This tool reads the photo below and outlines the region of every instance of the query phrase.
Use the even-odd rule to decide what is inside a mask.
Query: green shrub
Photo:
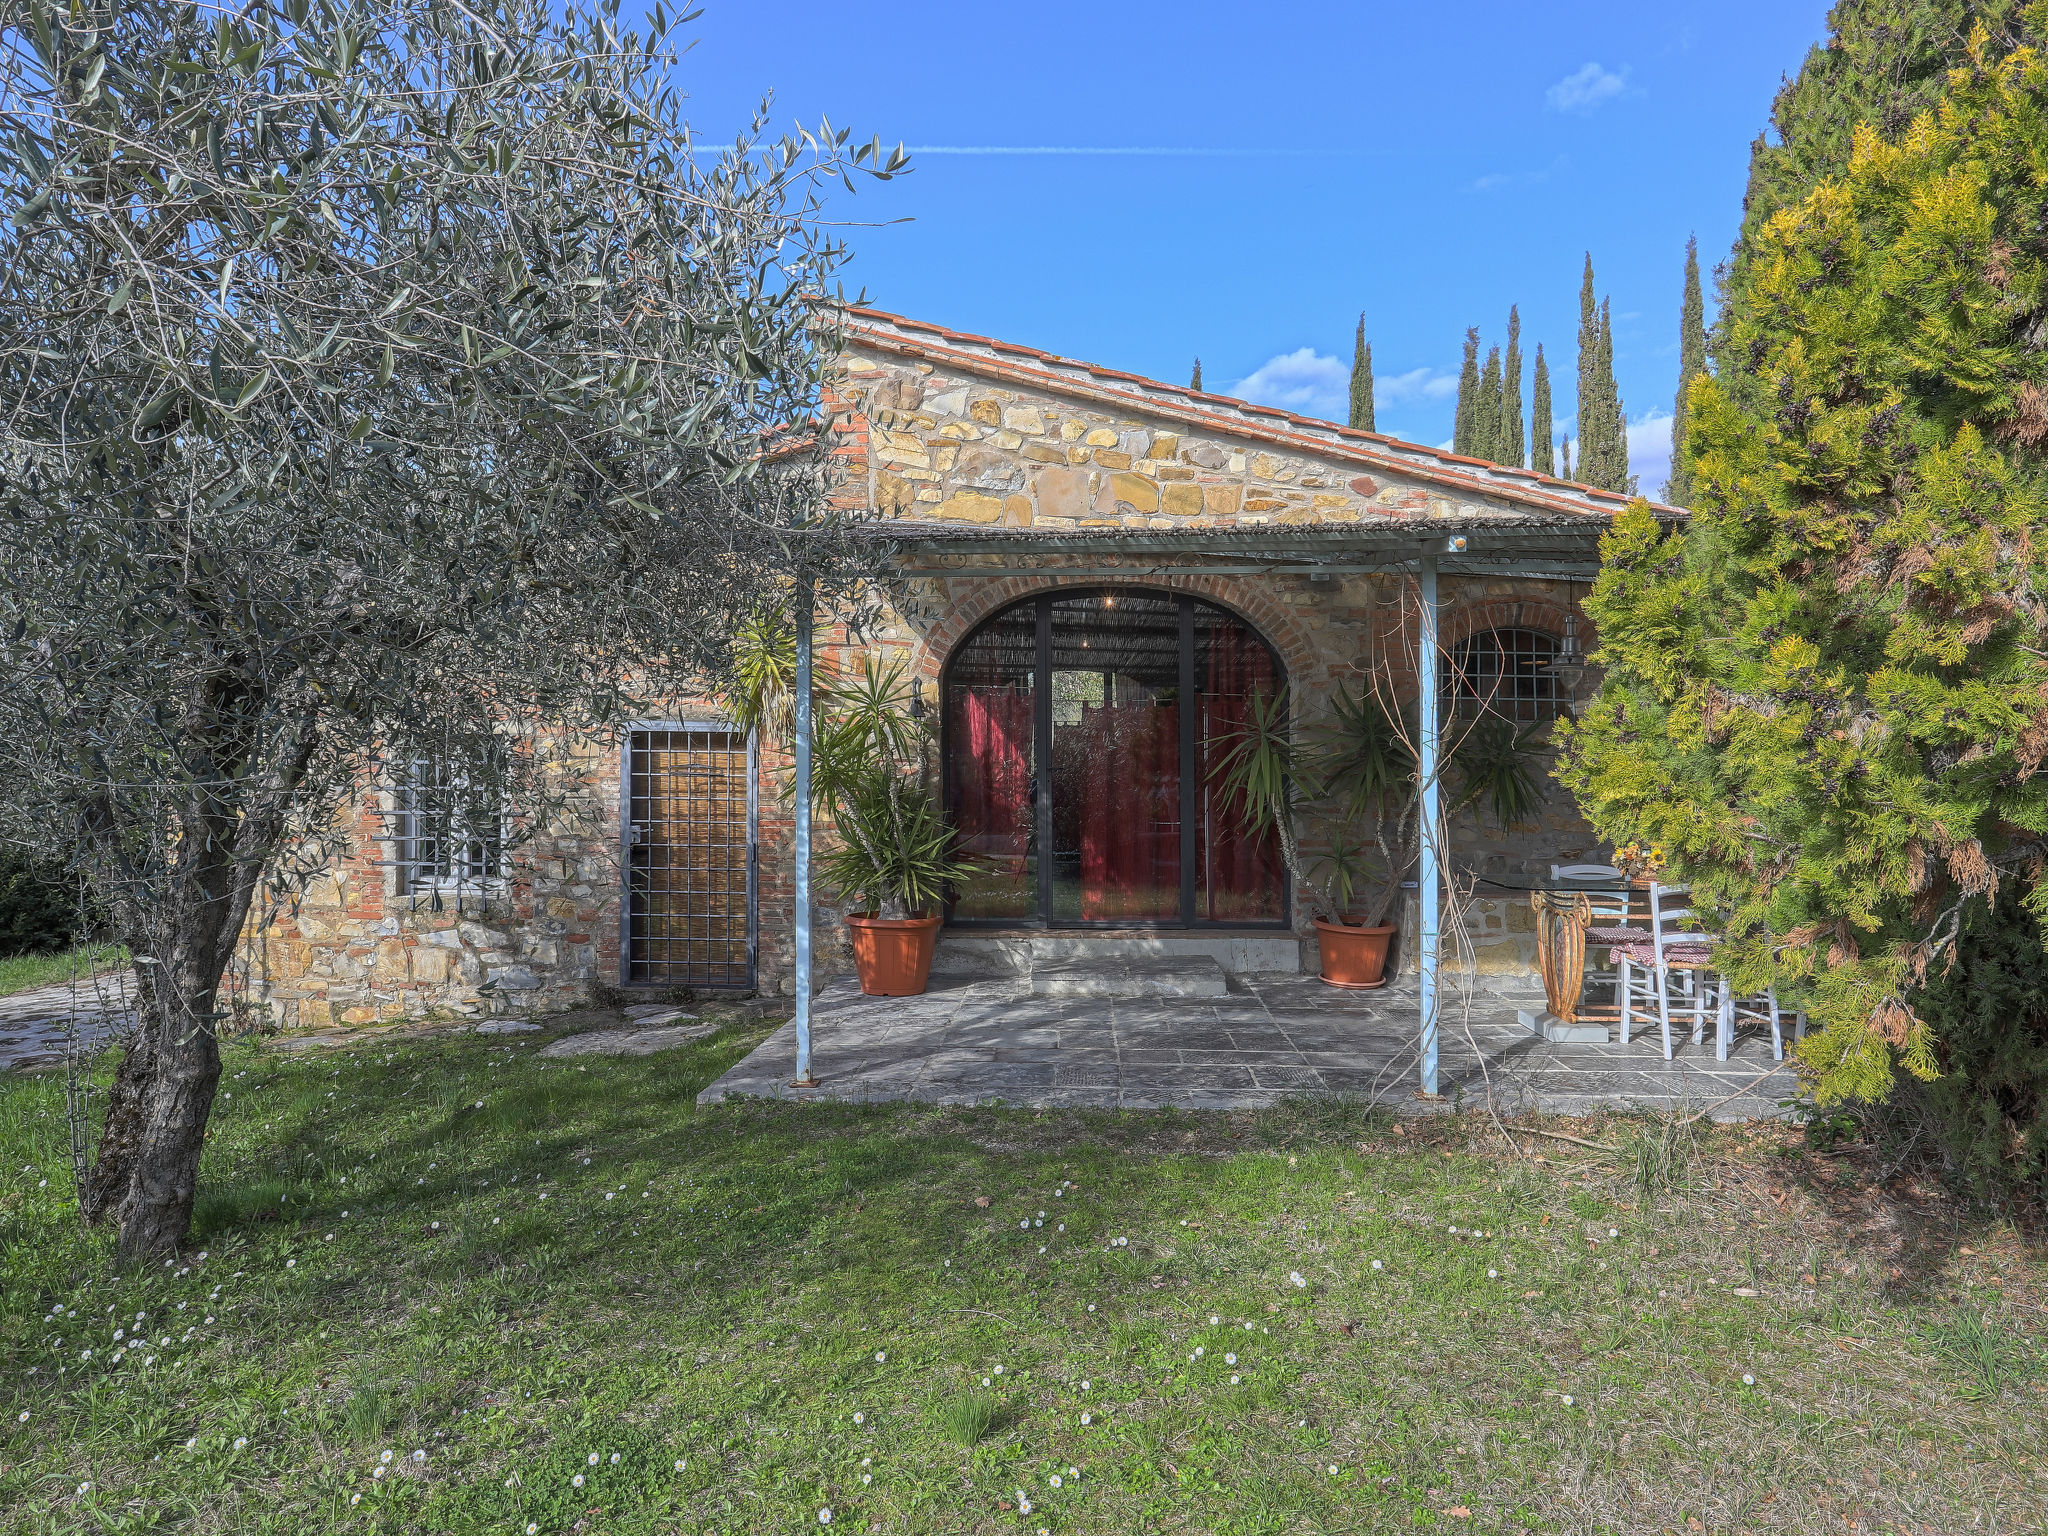
[[[1932,1138],[1950,1171],[1975,1191],[1988,1194],[2012,1180],[2048,1195],[2048,994],[2042,990],[2048,959],[2039,922],[2023,907],[2020,893],[2009,883],[1994,904],[1974,903],[1960,934],[1954,969],[1933,975],[1917,1006],[1940,1043],[1941,1073],[1932,1082],[1911,1085],[1900,1097],[1904,1117]]]
[[[0,849],[0,957],[67,950],[81,935],[76,893],[59,869],[50,864]]]

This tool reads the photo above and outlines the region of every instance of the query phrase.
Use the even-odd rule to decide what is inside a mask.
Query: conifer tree
[[[1611,308],[1608,300],[1596,301],[1592,264],[1588,253],[1581,287],[1577,409],[1579,482],[1598,488],[1623,493],[1634,491],[1628,468],[1626,418],[1614,377]]]
[[[1474,456],[1474,414],[1477,409],[1480,385],[1477,359],[1479,336],[1477,328],[1472,326],[1466,333],[1462,367],[1459,382],[1454,426],[1453,451],[1459,455]]]
[[[1371,348],[1365,336],[1364,317],[1361,311],[1356,330],[1349,396],[1349,426],[1369,432],[1376,431]]]
[[[1516,468],[1527,467],[1527,443],[1522,402],[1522,357],[1520,347],[1520,323],[1517,307],[1511,306],[1508,324],[1508,338],[1502,364],[1501,417],[1501,432],[1496,462]]]
[[[1597,411],[1594,407],[1598,397],[1597,376],[1600,334],[1599,313],[1592,262],[1588,251],[1585,259],[1579,303],[1580,319],[1577,342],[1576,419],[1580,478],[1585,479],[1590,456],[1589,449],[1595,449],[1598,442]]]
[[[1684,450],[1689,417],[1687,394],[1693,379],[1706,369],[1706,343],[1696,237],[1690,237],[1687,244],[1680,323],[1680,359],[1672,428],[1672,450],[1670,472],[1662,497],[1669,505],[1690,506],[1692,477],[1686,466]]]
[[[1575,481],[1572,459],[1572,440],[1568,433],[1559,437],[1559,477],[1569,482]]]
[[[1203,385],[1202,365],[1200,359],[1197,355],[1194,360],[1189,388],[1195,392],[1203,392]]]
[[[1477,401],[1473,415],[1473,456],[1493,462],[1500,462],[1500,447],[1503,433],[1501,381],[1502,380],[1501,350],[1497,345],[1489,349],[1486,363],[1480,378]]]
[[[1603,838],[1661,844],[1674,876],[1712,916],[1738,994],[1771,985],[1806,1007],[1816,1027],[1796,1049],[1820,1102],[1892,1096],[1935,1133],[1945,1167],[2048,1194],[2048,952],[2048,611],[2048,352],[2030,340],[2048,273],[2038,241],[2048,197],[2033,168],[2047,160],[2048,6],[2034,4],[2023,22],[2031,42],[2001,60],[1981,32],[1939,106],[1894,142],[1866,124],[1834,175],[1745,235],[1744,284],[1730,286],[1717,326],[1719,369],[1695,379],[1688,395],[1692,518],[1671,528],[1640,506],[1617,517],[1588,608],[1599,627],[1604,684],[1578,725],[1565,724],[1563,777]]]
[[[1538,473],[1549,476],[1555,473],[1555,459],[1552,438],[1554,432],[1550,381],[1543,348],[1540,342],[1536,350],[1533,372],[1531,416],[1529,426],[1529,442],[1532,449],[1531,468]]]

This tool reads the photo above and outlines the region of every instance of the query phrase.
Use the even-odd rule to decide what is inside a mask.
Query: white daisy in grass
[[[413,1462],[417,1464],[424,1463],[427,1458],[426,1452],[422,1449],[416,1449],[412,1456]]]
[[[1498,1279],[1498,1271],[1490,1267],[1487,1273],[1489,1279]]]
[[[1754,1386],[1756,1382],[1753,1374],[1745,1373],[1742,1378],[1742,1381],[1745,1386]]]
[[[88,1481],[78,1485],[77,1493],[81,1496],[85,1495],[90,1491],[92,1484]]]
[[[1289,1279],[1292,1284],[1298,1288],[1305,1288],[1307,1283],[1305,1279],[1298,1271],[1290,1272]]]
[[[31,1415],[29,1411],[24,1410],[18,1414],[18,1423],[25,1424],[30,1421]]]
[[[1575,1405],[1575,1397],[1569,1393],[1562,1396],[1562,1404],[1567,1407],[1571,1407]]]
[[[572,1487],[581,1488],[585,1485],[585,1475],[579,1472],[573,1475],[572,1480]]]
[[[587,1464],[594,1467],[599,1464],[600,1458],[599,1453],[593,1452],[587,1456]]]
[[[188,1439],[185,1445],[185,1449],[189,1451],[196,1449],[196,1436]]]
[[[996,1364],[993,1368],[993,1374],[998,1376],[1004,1373],[1004,1366],[1000,1364]]]
[[[1240,1384],[1240,1376],[1234,1373],[1230,1378],[1230,1382],[1232,1385],[1236,1385]]]
[[[352,1509],[360,1504],[362,1496],[360,1492],[352,1494],[349,1502]]]
[[[864,1487],[872,1483],[872,1473],[861,1473],[860,1481]]]
[[[1050,1487],[1057,1489],[1063,1486],[1063,1480],[1059,1474],[1055,1473],[1050,1476],[1048,1480]]]
[[[818,1522],[822,1525],[829,1525],[832,1520],[832,1510],[828,1507],[826,1508],[821,1508],[818,1513]]]
[[[233,1450],[240,1451],[246,1449],[249,1443],[247,1437],[237,1437],[233,1443]]]
[[[380,1462],[384,1464],[389,1464],[394,1458],[394,1453],[387,1449],[380,1455]]]
[[[617,1465],[622,1460],[621,1453],[612,1453],[609,1458],[610,1464]]]
[[[685,1459],[679,1458],[674,1461],[673,1466],[674,1470],[679,1473],[685,1470],[687,1464]]]
[[[382,1480],[386,1475],[387,1469],[381,1465],[373,1469],[372,1474],[373,1480]]]
[[[1380,1271],[1384,1268],[1381,1260],[1375,1259],[1371,1263],[1370,1268],[1374,1271]]]
[[[1084,1411],[1079,1417],[1080,1424],[1085,1427],[1092,1423],[1092,1415]]]
[[[874,1358],[877,1363],[882,1363],[886,1361],[887,1357],[887,1352],[883,1350],[879,1350],[875,1352]]]
[[[858,1426],[864,1423],[865,1413],[857,1410],[852,1416],[853,1423]]]
[[[529,1522],[525,1528],[525,1536],[538,1536],[539,1528],[537,1522]]]
[[[1225,1362],[1228,1366],[1237,1364],[1237,1356],[1233,1353],[1226,1353]]]
[[[1070,1465],[1067,1470],[1067,1475],[1070,1480],[1078,1478],[1080,1474],[1078,1468]]]

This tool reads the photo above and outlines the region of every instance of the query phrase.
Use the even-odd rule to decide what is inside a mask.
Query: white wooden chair
[[[1726,1060],[1732,1047],[1736,1030],[1745,1020],[1767,1025],[1771,1033],[1774,1059],[1782,1061],[1784,1057],[1783,1024],[1784,1012],[1775,996],[1775,987],[1767,987],[1762,994],[1748,997],[1738,996],[1731,987],[1726,973],[1719,973],[1716,1043],[1718,1060]],[[1803,1009],[1793,1010],[1794,1040],[1802,1039],[1806,1031],[1806,1015]]]
[[[1672,1057],[1671,1021],[1674,987],[1681,1003],[1690,1003],[1693,1024],[1692,1042],[1701,1044],[1716,971],[1711,966],[1717,938],[1686,927],[1694,913],[1674,899],[1689,896],[1688,888],[1651,885],[1648,892],[1649,930],[1619,930],[1611,946],[1617,965],[1617,998],[1620,1014],[1622,1043],[1629,1042],[1636,1003],[1656,1010],[1666,1060]]]

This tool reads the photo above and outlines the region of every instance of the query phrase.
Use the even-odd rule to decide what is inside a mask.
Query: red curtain
[[[1031,786],[1032,696],[1011,685],[965,688],[956,725],[954,822],[964,851],[1005,866],[1026,857],[1032,824]]]
[[[1081,823],[1081,907],[1084,920],[1173,918],[1180,910],[1180,815],[1179,706],[1139,702],[1125,705],[1084,706],[1080,732],[1092,770]]]
[[[1248,697],[1255,693],[1270,697],[1278,687],[1270,651],[1239,624],[1225,622],[1211,630],[1208,675],[1201,696],[1198,778],[1204,806],[1201,834],[1202,916],[1210,920],[1277,920],[1280,916],[1284,866],[1276,835],[1269,829],[1255,835],[1246,832],[1238,803],[1210,781],[1211,768],[1226,748],[1225,738],[1242,728],[1249,716]]]

